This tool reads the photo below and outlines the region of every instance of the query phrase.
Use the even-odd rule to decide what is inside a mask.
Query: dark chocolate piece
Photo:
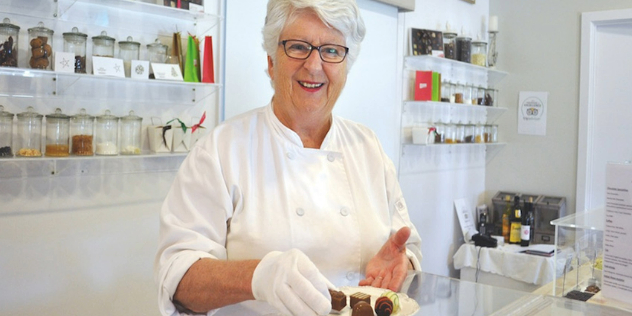
[[[392,313],[394,308],[393,303],[389,298],[385,296],[381,296],[376,300],[375,305],[375,311],[377,315],[378,316],[390,316]]]
[[[343,292],[329,289],[329,294],[330,292],[331,298],[332,310],[339,311],[341,311],[347,304],[347,297]]]
[[[564,296],[567,298],[581,301],[585,301],[584,302],[591,298],[594,294],[595,293],[588,293],[575,290],[569,292]]]
[[[374,315],[373,310],[370,304],[364,301],[359,301],[353,308],[351,316],[372,316]]]
[[[350,296],[350,307],[353,308],[358,302],[363,301],[369,304],[370,304],[370,295],[360,292],[356,292]]]

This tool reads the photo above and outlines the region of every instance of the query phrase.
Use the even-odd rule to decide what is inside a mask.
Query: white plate
[[[404,293],[397,293],[399,297],[400,309],[397,313],[390,314],[393,316],[410,316],[415,314],[419,310],[419,306],[416,301],[410,298]],[[386,289],[378,288],[367,286],[362,287],[340,287],[339,290],[346,294],[345,295],[349,296],[357,292],[361,292],[367,294],[371,296],[371,305],[374,309],[375,300],[380,296],[386,291]],[[347,301],[347,306],[340,311],[340,313],[331,313],[330,316],[351,316],[351,310],[349,306],[349,298]]]

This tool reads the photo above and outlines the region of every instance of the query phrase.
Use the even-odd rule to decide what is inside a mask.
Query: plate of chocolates
[[[360,287],[342,287],[338,290],[330,290],[332,301],[332,310],[329,316],[405,316],[412,315],[419,310],[419,305],[412,299],[403,293],[396,293],[389,290],[367,286]]]

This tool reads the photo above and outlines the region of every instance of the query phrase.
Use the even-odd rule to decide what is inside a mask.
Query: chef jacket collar
[[[282,124],[276,115],[274,114],[272,102],[270,102],[266,108],[265,112],[271,125],[273,129],[277,131],[280,136],[284,138],[292,144],[302,148],[304,147],[299,135],[295,132],[286,126]],[[328,150],[328,147],[331,145],[335,128],[334,128],[337,123],[337,119],[332,113],[332,120],[330,128],[325,137],[321,145],[320,150]]]

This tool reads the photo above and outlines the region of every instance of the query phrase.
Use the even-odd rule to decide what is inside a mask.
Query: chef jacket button
[[[343,216],[347,216],[349,213],[349,211],[347,207],[342,207],[340,210],[340,214]]]
[[[334,154],[330,153],[327,155],[327,159],[331,162],[332,162],[336,159],[335,158]]]
[[[296,210],[296,214],[299,216],[303,216],[305,212],[302,208],[297,208]]]
[[[355,277],[355,273],[353,272],[348,272],[346,276],[348,280],[353,280]]]
[[[291,160],[293,160],[295,158],[295,154],[292,152],[288,152],[287,154],[287,158]]]

